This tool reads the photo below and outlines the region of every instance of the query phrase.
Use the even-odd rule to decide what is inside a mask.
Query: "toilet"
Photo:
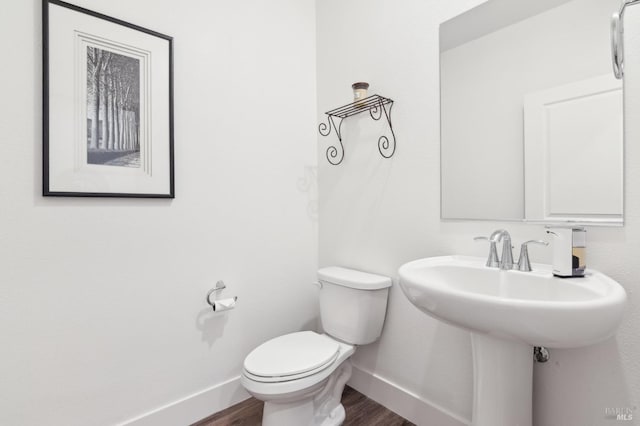
[[[372,343],[379,338],[384,322],[389,288],[393,282],[387,277],[341,267],[332,266],[320,269],[318,275],[320,286],[319,301],[321,318],[324,334],[309,331],[295,332],[271,339],[254,349],[245,359],[241,381],[246,390],[257,399],[264,401],[262,426],[340,426],[345,418],[345,410],[341,403],[341,398],[344,387],[351,375],[351,364],[348,358],[354,353],[356,346]]]

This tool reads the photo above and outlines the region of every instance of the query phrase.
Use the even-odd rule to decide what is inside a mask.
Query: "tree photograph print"
[[[140,60],[91,46],[87,46],[87,164],[140,168]]]
[[[43,159],[42,196],[87,197],[175,198],[173,84],[173,37],[59,0],[42,0],[43,50]]]

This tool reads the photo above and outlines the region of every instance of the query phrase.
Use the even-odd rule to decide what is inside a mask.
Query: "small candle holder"
[[[359,107],[363,107],[362,100],[367,97],[367,90],[369,87],[369,83],[365,82],[357,82],[352,84],[352,87],[354,95],[354,103]]]

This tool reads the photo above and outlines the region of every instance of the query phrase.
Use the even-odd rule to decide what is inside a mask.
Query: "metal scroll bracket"
[[[624,0],[619,11],[613,14],[611,21],[611,51],[613,71],[616,78],[618,79],[622,79],[624,75],[624,16],[624,12],[626,7],[640,2],[640,0]]]
[[[391,142],[388,137],[384,135],[380,136],[378,140],[378,149],[381,155],[385,158],[390,158],[394,155],[396,146],[396,141],[391,119],[391,111],[393,107],[393,100],[391,103],[387,104],[381,102],[368,111],[373,120],[380,120],[383,111],[388,124],[392,138]]]
[[[341,128],[344,118],[339,118],[339,123],[337,127],[334,120],[334,116],[327,113],[328,117],[328,123],[321,123],[319,126],[319,133],[323,136],[328,136],[333,128],[337,136],[339,144],[335,146],[333,145],[329,146],[326,152],[326,157],[330,164],[337,165],[343,161],[344,157],[344,146],[342,142]]]
[[[380,136],[378,140],[378,149],[382,157],[386,158],[390,158],[394,155],[396,147],[396,139],[392,124],[391,115],[394,100],[377,95],[372,95],[356,102],[344,105],[327,112],[327,123],[321,123],[318,128],[321,135],[326,137],[334,130],[338,139],[338,144],[329,146],[326,152],[326,156],[329,163],[333,165],[338,165],[344,160],[344,147],[342,139],[342,125],[345,118],[367,111],[372,119],[378,121],[384,116],[388,124],[391,135],[391,139],[384,135]]]

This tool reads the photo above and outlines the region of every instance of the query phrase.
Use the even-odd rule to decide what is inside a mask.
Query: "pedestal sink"
[[[410,302],[427,314],[449,324],[471,331],[474,375],[472,426],[532,426],[532,349],[534,345],[552,348],[572,348],[590,345],[604,340],[613,335],[620,322],[626,301],[626,293],[620,284],[598,271],[588,270],[585,277],[566,279],[553,277],[550,266],[534,264],[532,272],[506,271],[486,267],[484,259],[460,256],[445,256],[416,260],[399,267],[400,285]]]

